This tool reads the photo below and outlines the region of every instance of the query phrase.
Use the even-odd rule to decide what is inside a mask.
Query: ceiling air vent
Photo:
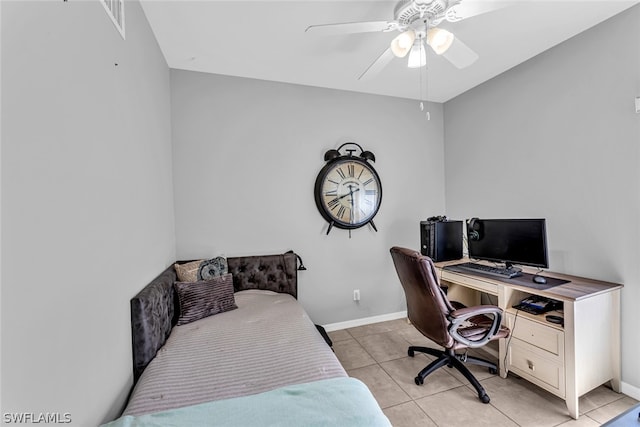
[[[125,38],[125,30],[124,7],[124,0],[100,0],[106,10],[109,16],[123,38]]]

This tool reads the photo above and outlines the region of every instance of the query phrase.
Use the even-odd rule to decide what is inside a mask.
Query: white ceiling
[[[390,40],[399,33],[369,33],[325,36],[304,31],[309,25],[346,22],[392,20],[395,1],[380,0],[332,1],[290,0],[281,1],[159,0],[141,0],[142,6],[168,64],[172,68],[407,98],[444,102],[632,6],[640,0],[506,0],[503,8],[454,23],[441,23],[478,54],[480,58],[469,67],[459,70],[444,59],[429,52],[427,78],[423,69],[407,69],[405,59],[396,58],[374,78],[362,80],[356,78],[388,47]],[[487,0],[461,0],[479,2]]]

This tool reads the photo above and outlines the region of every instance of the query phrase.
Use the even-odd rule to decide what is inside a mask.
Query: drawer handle
[[[528,367],[531,371],[535,371],[535,366],[533,362],[529,360],[527,360]]]

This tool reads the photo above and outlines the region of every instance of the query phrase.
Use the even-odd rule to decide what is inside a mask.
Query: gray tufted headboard
[[[132,344],[134,383],[136,382],[148,364],[155,356],[157,352],[164,344],[179,316],[179,307],[173,284],[178,277],[172,264],[130,300],[131,310]],[[297,255],[291,251],[284,254],[257,256],[235,257],[227,258],[229,272],[233,275],[234,291],[238,291],[250,289],[268,290],[280,293],[288,293],[297,299]]]

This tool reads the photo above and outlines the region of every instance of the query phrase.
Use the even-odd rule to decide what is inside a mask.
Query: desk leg
[[[613,314],[610,319],[611,323],[612,345],[612,361],[613,377],[610,382],[612,389],[617,392],[621,393],[621,340],[620,303],[620,291],[616,290],[612,296]]]
[[[569,414],[572,418],[577,420],[579,416],[578,407],[578,396],[575,396],[571,397],[567,396],[566,403],[568,410]]]
[[[507,364],[508,348],[508,344],[511,337],[509,337],[499,340],[499,365],[498,363],[499,370],[499,374],[501,378],[506,379],[508,374]],[[504,286],[499,286],[497,295],[498,297],[498,306],[503,310],[503,314],[502,325],[507,327],[507,319],[506,315],[507,307],[507,297]]]
[[[508,338],[499,340],[499,352],[498,358],[499,356],[498,370],[500,377],[504,379],[506,378],[508,373],[507,370],[507,366],[505,362],[505,357],[507,353],[507,342]]]
[[[576,359],[575,332],[576,324],[575,322],[576,316],[574,303],[564,302],[564,326],[565,348],[565,399],[569,414],[572,418],[577,419],[579,415],[578,408],[578,391],[576,365]]]

